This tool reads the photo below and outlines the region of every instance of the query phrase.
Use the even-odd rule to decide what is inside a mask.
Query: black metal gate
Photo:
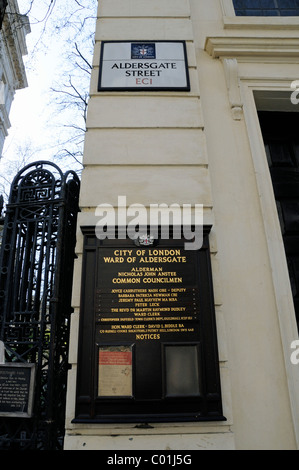
[[[71,297],[79,190],[80,185],[78,176],[72,171],[63,174],[57,166],[50,162],[40,161],[27,166],[17,174],[12,184],[10,196],[6,211],[0,255],[0,342],[5,351],[5,363],[26,363],[35,364],[36,370],[32,416],[24,418],[0,416],[0,449],[33,450],[58,450],[63,448],[67,372],[69,367],[68,360],[69,332],[71,309]]]

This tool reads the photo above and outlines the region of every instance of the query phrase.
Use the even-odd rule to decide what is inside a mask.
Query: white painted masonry
[[[291,82],[298,79],[299,43],[298,18],[235,17],[231,0],[101,0],[99,4],[88,114],[77,239],[77,258],[75,265],[70,354],[71,368],[68,381],[65,449],[87,450],[94,449],[159,450],[299,449],[299,366],[290,363],[291,344],[298,336],[288,274],[271,182],[256,109],[290,109]],[[80,226],[96,225],[95,209],[98,204],[108,203],[116,206],[119,194],[127,196],[127,204],[138,203],[147,206],[152,203],[204,204],[205,224],[212,224],[210,239],[224,415],[228,421],[204,423],[159,423],[148,429],[135,428],[136,424],[74,424],[80,297],[82,254],[82,237]],[[101,44],[102,40],[186,40],[191,86],[191,92],[97,92]]]

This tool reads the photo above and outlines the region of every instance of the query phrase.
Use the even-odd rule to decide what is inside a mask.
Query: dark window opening
[[[2,27],[2,25],[6,9],[7,5],[7,0],[0,0],[0,30]]]
[[[233,0],[235,11],[236,16],[299,16],[299,0]]]
[[[299,113],[295,112],[291,113],[283,112],[259,112],[259,118],[265,146],[273,187],[282,233],[286,255],[292,291],[297,321],[297,325],[299,325],[299,135],[298,131],[299,127]]]

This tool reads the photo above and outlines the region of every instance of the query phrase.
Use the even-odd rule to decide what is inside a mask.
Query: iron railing
[[[36,365],[36,378],[32,418],[0,417],[0,449],[60,449],[63,443],[66,385],[68,366],[68,350],[71,307],[71,294],[79,188],[79,179],[72,170],[64,174],[52,163],[43,161],[28,165],[16,175],[12,185],[9,201],[7,205],[0,256],[0,341],[4,342],[6,362],[32,363]]]

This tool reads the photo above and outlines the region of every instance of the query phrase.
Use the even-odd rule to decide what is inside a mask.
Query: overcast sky
[[[7,157],[8,153],[11,158],[15,145],[25,141],[30,142],[31,140],[33,145],[38,147],[42,145],[46,151],[49,146],[49,129],[47,125],[49,121],[49,91],[54,80],[56,67],[58,68],[60,60],[58,53],[59,48],[52,43],[49,47],[46,53],[36,53],[38,56],[38,67],[35,66],[36,59],[30,63],[31,53],[24,59],[28,83],[28,87],[17,91],[11,108],[10,117],[11,127],[9,131],[9,135],[6,140],[3,154]],[[32,32],[27,36],[26,40],[29,51],[32,51],[39,34],[38,33],[39,28],[37,24],[36,27],[32,26]]]
[[[9,116],[11,124],[8,137],[6,139],[0,163],[0,175],[8,172],[7,167],[11,173],[12,165],[7,163],[13,160],[20,160],[20,147],[25,155],[32,161],[43,159],[51,159],[56,151],[57,140],[63,139],[66,131],[61,125],[61,112],[57,112],[56,108],[53,103],[53,95],[50,91],[51,87],[57,88],[68,79],[68,65],[65,58],[65,54],[71,43],[66,41],[76,33],[72,26],[61,27],[61,21],[65,18],[64,11],[70,4],[68,11],[74,10],[75,0],[34,0],[32,9],[29,16],[31,25],[31,32],[26,38],[28,53],[24,58],[28,83],[28,87],[16,92]],[[18,0],[20,11],[24,14],[32,0]],[[63,162],[54,161],[61,166],[63,171],[69,169],[73,162],[61,161]],[[97,1],[92,0],[84,0],[84,6],[92,5],[94,15],[95,14]],[[44,19],[51,4],[55,5],[46,23]],[[87,10],[82,13],[77,9],[77,18],[92,13]],[[94,30],[94,23],[90,20],[85,29]],[[75,40],[84,48],[81,36],[76,36]],[[71,21],[76,21],[75,14]]]

